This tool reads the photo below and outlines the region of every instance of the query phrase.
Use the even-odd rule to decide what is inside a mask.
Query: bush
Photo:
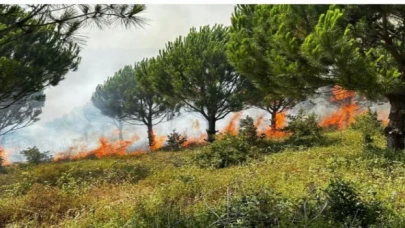
[[[37,147],[33,147],[22,151],[19,153],[22,155],[26,158],[29,164],[39,164],[45,162],[52,161],[52,156],[48,155],[49,153],[49,151],[45,152],[40,152],[38,148]]]
[[[362,200],[356,191],[355,188],[348,183],[338,179],[330,181],[331,182],[325,191],[327,195],[329,206],[328,214],[334,221],[339,222],[344,222],[348,224],[354,224],[356,223],[362,227],[368,227],[371,225],[376,223],[381,213],[381,208],[380,203],[376,201],[369,204],[362,201]]]
[[[282,130],[292,133],[288,140],[294,145],[301,146],[313,146],[320,143],[323,139],[322,133],[323,129],[318,124],[318,119],[315,114],[305,115],[303,110],[301,109],[296,116],[288,116],[291,121],[287,124],[289,125]]]
[[[5,173],[5,167],[3,165],[4,159],[1,155],[0,158],[0,173]]]
[[[240,124],[239,135],[250,144],[254,144],[259,138],[257,135],[257,129],[254,125],[254,123],[253,118],[252,118],[248,116],[244,119],[241,119]]]
[[[363,135],[364,141],[367,146],[373,142],[373,137],[374,137],[383,133],[384,129],[382,124],[380,120],[377,119],[377,113],[375,112],[371,112],[371,110],[369,110],[366,114],[355,116],[355,121],[351,126],[352,129],[360,131]]]
[[[187,141],[187,136],[176,132],[174,129],[172,133],[171,133],[166,137],[168,137],[167,144],[168,142],[168,147],[174,149],[180,149],[183,144]]]
[[[228,167],[234,165],[238,165],[246,163],[251,159],[257,157],[255,150],[252,150],[251,145],[246,141],[242,138],[238,136],[234,136],[227,134],[222,137],[222,139],[218,140],[202,149],[203,150],[196,155],[195,160],[200,166],[204,168],[211,167],[218,169]]]
[[[282,217],[288,217],[289,208],[290,206],[286,199],[283,198],[271,191],[265,190],[260,190],[253,193],[245,195],[232,201],[231,202],[224,211],[217,222],[217,227],[278,227],[281,225],[283,220],[286,221],[288,220]]]

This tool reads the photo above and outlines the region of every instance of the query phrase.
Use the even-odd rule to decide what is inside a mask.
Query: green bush
[[[257,129],[254,125],[254,119],[248,116],[244,119],[240,119],[239,135],[250,144],[253,144],[258,141],[259,138],[257,134]]]
[[[355,121],[351,126],[352,129],[360,131],[363,135],[364,141],[367,145],[373,142],[374,137],[382,134],[384,130],[383,126],[380,120],[377,119],[377,113],[375,112],[371,112],[370,110],[365,114],[359,115],[355,117]]]
[[[213,167],[218,169],[228,167],[234,165],[239,165],[247,163],[250,159],[255,158],[259,155],[256,152],[256,150],[252,150],[252,148],[249,143],[239,136],[234,136],[227,134],[220,139],[202,149],[195,157],[195,161],[203,168]]]
[[[45,162],[52,161],[52,156],[49,155],[49,151],[45,152],[40,152],[38,148],[37,147],[33,147],[31,148],[27,148],[27,149],[20,152],[20,154],[24,156],[27,160],[29,164],[35,164],[33,165],[39,164]]]
[[[183,144],[187,141],[187,136],[176,132],[174,129],[173,132],[168,135],[167,138],[168,147],[172,149],[180,149]]]
[[[303,110],[301,109],[296,116],[287,116],[290,120],[289,124],[283,130],[290,133],[291,135],[287,141],[293,145],[300,146],[312,146],[320,144],[324,138],[322,134],[323,128],[318,125],[318,118],[315,114],[305,115]]]
[[[5,167],[3,165],[4,159],[1,155],[0,158],[0,173],[5,173]]]
[[[325,191],[327,195],[329,206],[328,214],[334,221],[338,222],[342,222],[348,224],[353,224],[359,225],[362,227],[369,227],[369,226],[377,223],[378,219],[382,213],[380,203],[377,201],[370,203],[363,202],[363,201],[352,185],[339,179],[336,179],[331,181],[329,185]]]

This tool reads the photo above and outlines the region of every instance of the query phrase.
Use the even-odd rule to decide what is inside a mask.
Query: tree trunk
[[[211,143],[215,141],[215,136],[217,132],[216,129],[216,119],[214,118],[210,118],[208,121],[208,125],[209,125],[207,130],[206,130],[208,138],[207,141]]]
[[[151,147],[152,150],[153,145],[154,147],[155,141],[155,137],[153,132],[153,128],[151,124],[150,124],[148,125],[147,126],[147,131],[148,135],[149,147]]]
[[[391,107],[389,117],[389,125],[385,128],[385,132],[387,141],[387,147],[391,149],[401,150],[405,148],[405,97],[400,94],[393,95],[387,96],[389,100]]]
[[[277,126],[276,123],[277,112],[273,112],[272,114],[271,112],[271,122],[270,126],[272,131],[276,131]]]
[[[122,135],[123,125],[121,121],[120,121],[118,125],[119,135],[119,140],[122,141],[123,141],[123,133]]]

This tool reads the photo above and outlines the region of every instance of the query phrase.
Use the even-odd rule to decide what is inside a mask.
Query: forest
[[[405,26],[405,5],[248,5],[238,4],[230,16],[231,26],[217,24],[190,28],[188,34],[168,41],[155,56],[124,66],[96,87],[82,117],[84,125],[74,125],[79,117],[74,115],[67,121],[52,122],[72,131],[85,132],[85,143],[98,145],[91,147],[72,146],[57,153],[42,151],[35,146],[12,152],[0,146],[0,227],[403,227],[405,220],[405,190],[404,186],[405,160]],[[45,88],[57,87],[69,72],[77,70],[80,64],[83,38],[78,33],[86,27],[93,26],[99,29],[110,27],[138,28],[146,25],[147,19],[139,15],[146,10],[146,5],[0,5],[0,136],[10,135],[39,121],[46,99]],[[103,136],[92,142],[91,126],[95,121],[106,122],[114,128],[114,138]],[[124,132],[124,126],[137,126],[147,133],[144,137]],[[168,132],[156,131],[160,126],[171,121],[177,125]],[[199,115],[201,122],[182,118],[187,112]],[[10,153],[19,153],[25,160],[21,162],[11,160]],[[176,130],[181,126],[186,126],[195,133]],[[142,140],[147,142],[147,146],[139,146]]]

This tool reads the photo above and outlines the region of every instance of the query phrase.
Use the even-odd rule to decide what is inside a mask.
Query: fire
[[[232,135],[236,135],[238,132],[238,126],[237,128],[236,123],[239,119],[242,113],[240,112],[236,113],[235,113],[231,119],[229,123],[225,128],[223,131],[224,133],[228,133]]]
[[[126,150],[128,146],[135,142],[138,138],[139,137],[134,137],[134,138],[130,140],[126,140],[118,141],[112,143],[106,138],[103,137],[99,139],[99,147],[93,150],[84,152],[80,152],[73,155],[69,153],[57,153],[55,157],[54,156],[54,161],[67,160],[76,160],[95,156],[93,157],[99,158],[109,156],[120,156],[125,155],[127,154]]]
[[[341,105],[337,111],[326,117],[321,120],[319,124],[320,126],[329,128],[332,127],[336,128],[339,130],[347,129],[346,128],[355,121],[355,115],[359,114],[360,108],[355,99],[356,94],[354,91],[350,91],[346,90],[339,86],[335,86],[332,90],[333,95],[330,102],[339,102]]]
[[[349,105],[344,105],[331,115],[326,117],[321,120],[319,125],[323,127],[334,127],[338,129],[338,130],[342,130],[346,128],[351,124],[354,123],[356,114],[358,114],[359,110],[359,106],[356,104],[347,104]]]
[[[156,136],[153,130],[152,129],[153,141],[153,145],[151,146],[151,150],[153,151],[163,147],[167,139],[167,137],[165,136]]]
[[[264,133],[265,134],[267,138],[281,138],[286,136],[287,134],[280,129],[283,129],[286,123],[286,111],[279,113],[276,116],[276,128],[274,129],[271,127],[267,129]]]
[[[186,142],[182,145],[183,148],[186,147],[193,145],[204,144],[206,143],[206,138],[209,136],[205,133],[199,136],[193,137],[188,137]]]
[[[346,99],[351,99],[355,98],[356,94],[354,91],[352,91],[346,90],[339,86],[334,86],[334,88],[332,88],[332,91],[333,95],[331,99],[331,102],[342,101]]]
[[[11,161],[9,159],[9,154],[7,150],[0,145],[0,157],[2,157],[3,161],[1,165],[5,165],[4,166],[12,164],[11,163]]]

